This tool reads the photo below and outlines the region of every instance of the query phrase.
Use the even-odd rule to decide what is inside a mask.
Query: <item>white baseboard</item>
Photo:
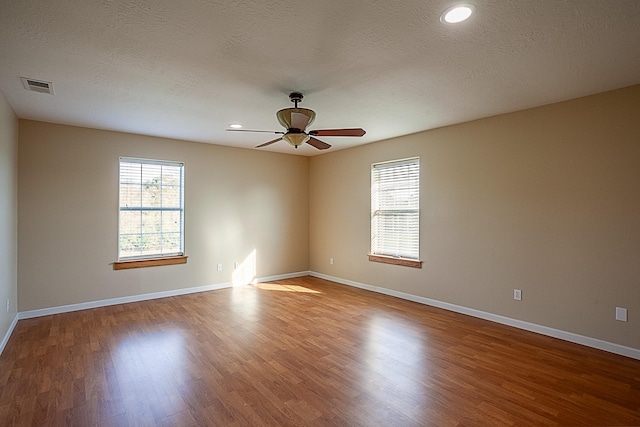
[[[8,329],[3,339],[0,343],[0,355],[1,355],[13,331],[19,319],[19,316],[17,312],[13,320]]]
[[[478,310],[397,291],[381,287],[373,286],[353,281],[330,276],[315,272],[310,272],[309,275],[346,285],[379,293],[396,297],[407,300],[456,312],[525,330],[579,344],[617,354],[640,360],[640,349],[633,348],[569,332],[556,329],[498,315]]]
[[[26,311],[17,313],[17,319],[25,319],[88,309],[128,303],[188,294],[229,288],[235,285],[231,282],[222,283],[189,288],[180,289],[144,294],[122,297],[87,302],[46,308]],[[256,282],[263,282],[287,279],[309,275],[310,271],[304,271],[265,277],[255,279]]]

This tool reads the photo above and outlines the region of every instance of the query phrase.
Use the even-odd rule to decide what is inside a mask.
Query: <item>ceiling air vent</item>
[[[54,94],[53,90],[53,86],[51,82],[44,81],[21,77],[22,82],[25,89],[29,91],[33,91],[39,93]]]

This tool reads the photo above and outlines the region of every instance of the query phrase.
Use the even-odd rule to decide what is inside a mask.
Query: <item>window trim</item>
[[[422,268],[422,262],[419,257],[420,253],[420,211],[419,202],[416,211],[418,215],[418,252],[416,258],[410,258],[385,254],[373,253],[373,226],[374,212],[373,199],[374,171],[376,167],[380,165],[395,164],[399,166],[405,163],[412,162],[416,162],[418,166],[418,181],[420,178],[420,156],[373,163],[371,165],[371,179],[370,220],[370,252],[368,255],[368,261],[416,268]],[[418,187],[418,198],[420,194],[420,187]]]
[[[116,260],[113,264],[114,270],[138,268],[168,265],[185,264],[188,258],[185,254],[185,207],[184,196],[185,178],[184,173],[185,163],[181,161],[174,161],[134,157],[120,156],[118,162],[118,209],[117,232],[117,253]],[[157,209],[161,210],[181,211],[181,247],[182,251],[163,254],[157,254],[120,257],[120,215],[123,210],[120,204],[120,192],[121,178],[120,174],[122,162],[126,162],[156,165],[179,166],[182,168],[180,176],[180,208]],[[137,209],[124,209],[125,211],[130,210],[139,210]],[[150,209],[139,209],[141,211]]]
[[[113,263],[114,270],[118,270],[149,267],[168,265],[186,264],[188,256],[182,256],[162,257],[131,260],[121,261],[117,261]]]
[[[417,268],[422,268],[423,261],[414,259],[395,257],[381,255],[369,254],[368,257],[369,261],[403,266]]]

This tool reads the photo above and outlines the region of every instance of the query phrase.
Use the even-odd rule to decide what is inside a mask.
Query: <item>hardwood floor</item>
[[[421,426],[640,425],[640,365],[639,361],[474,318],[314,278],[308,277],[114,306],[19,321],[0,359],[0,425],[148,426]]]

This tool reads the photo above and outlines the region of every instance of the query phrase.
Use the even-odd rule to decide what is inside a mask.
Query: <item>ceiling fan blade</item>
[[[240,129],[239,129],[225,129],[226,131],[239,132],[257,132],[264,133],[279,134],[283,134],[286,132],[278,131],[256,130]]]
[[[314,130],[308,131],[309,135],[316,136],[337,136],[360,137],[366,134],[365,130],[360,128],[348,128],[346,129],[334,129]]]
[[[262,144],[255,147],[256,148],[261,148],[270,145],[279,141],[282,140],[282,137],[279,137],[275,139]]]
[[[313,137],[310,137],[307,143],[320,150],[328,149],[332,146],[328,144]]]

